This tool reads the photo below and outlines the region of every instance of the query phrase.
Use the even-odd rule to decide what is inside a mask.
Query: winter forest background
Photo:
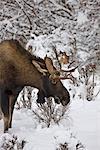
[[[15,109],[13,123],[13,128],[6,134],[2,134],[3,128],[3,123],[1,118],[0,123],[0,150],[22,150],[20,149],[29,150],[100,150],[100,1],[98,0],[27,0],[0,0],[0,40],[11,39],[15,39],[19,40],[22,45],[32,54],[44,58],[46,55],[53,59],[53,61],[56,67],[66,69],[68,65],[62,63],[60,67],[56,57],[59,56],[60,52],[65,52],[69,56],[69,60],[70,68],[78,66],[78,68],[71,75],[75,81],[73,82],[69,79],[62,81],[65,86],[69,91],[71,96],[71,104],[65,109],[60,105],[56,105],[52,100],[50,106],[49,106],[47,102],[42,106],[36,104],[37,90],[33,88],[29,87],[25,87],[19,96]]]

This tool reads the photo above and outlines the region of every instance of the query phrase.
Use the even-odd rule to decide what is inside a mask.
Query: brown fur
[[[31,54],[22,47],[18,41],[14,40],[7,40],[0,43],[0,101],[1,109],[3,113],[4,123],[4,132],[8,130],[11,126],[12,120],[12,116],[15,103],[17,99],[19,93],[23,88],[25,86],[31,86],[39,89],[37,102],[42,103],[46,102],[45,101],[45,97],[53,96],[54,97],[56,102],[58,102],[57,99],[59,98],[61,103],[64,105],[66,105],[69,103],[70,99],[69,93],[68,92],[62,84],[61,81],[59,81],[55,84],[52,83],[48,75],[44,75],[37,69],[35,65],[32,64],[32,60],[36,61],[43,69],[47,69],[44,60],[31,55]]]

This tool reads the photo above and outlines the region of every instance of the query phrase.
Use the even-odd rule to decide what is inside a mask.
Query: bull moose
[[[0,43],[0,104],[3,116],[4,126],[4,132],[6,132],[12,125],[12,117],[15,103],[20,92],[22,90],[24,86],[30,86],[39,89],[37,102],[41,104],[45,102],[45,97],[47,98],[51,96],[55,98],[55,102],[59,103],[60,102],[63,106],[67,105],[70,101],[70,97],[69,93],[60,80],[59,75],[59,73],[53,65],[52,60],[46,56],[44,60],[40,58],[38,58],[32,55],[26,50],[25,50],[17,40],[5,40]]]

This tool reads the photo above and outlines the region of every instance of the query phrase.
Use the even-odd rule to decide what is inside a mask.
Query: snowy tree
[[[92,59],[97,56],[98,52],[100,48],[100,43],[99,45],[100,38],[99,33],[100,35],[99,28],[99,16],[100,18],[99,10],[100,6],[99,5],[99,1],[97,0],[92,0],[94,1],[88,0],[89,1],[83,0],[78,0],[80,1],[74,0],[28,0],[30,1],[22,0],[9,0],[11,1],[5,0],[5,1],[1,0],[0,3],[0,29],[1,33],[0,36],[1,40],[9,38],[16,38],[23,42],[24,41],[25,43],[30,39],[35,37],[32,35],[38,36],[42,35],[46,36],[43,38],[49,38],[47,37],[53,34],[59,34],[56,36],[59,36],[59,41],[55,40],[56,45],[60,45],[62,42],[62,32],[67,33],[68,37],[64,43],[68,48],[71,54],[73,53],[76,58],[80,59],[79,61],[83,60],[81,61],[87,60],[88,57]],[[82,57],[82,59],[80,55],[80,51],[84,53]],[[54,39],[50,44],[54,43]]]

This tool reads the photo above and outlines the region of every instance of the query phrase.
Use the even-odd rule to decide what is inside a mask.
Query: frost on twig
[[[64,117],[67,112],[68,114],[68,107],[63,106],[59,105],[58,107],[57,103],[56,105],[52,98],[48,98],[44,104],[37,104],[37,107],[34,111],[34,109],[32,110],[36,117],[39,121],[40,122],[44,122],[48,128],[52,123],[55,124],[59,124],[60,122]]]

